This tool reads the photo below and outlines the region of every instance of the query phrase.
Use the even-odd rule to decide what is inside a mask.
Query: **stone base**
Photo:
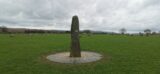
[[[69,57],[70,53],[71,52],[65,52],[54,54],[52,54],[46,57],[47,59],[54,62],[63,63],[74,64],[83,63],[87,63],[96,61],[101,59],[102,57],[103,56],[97,53],[93,52],[82,51],[81,53],[81,57],[75,57],[77,58],[73,57]]]

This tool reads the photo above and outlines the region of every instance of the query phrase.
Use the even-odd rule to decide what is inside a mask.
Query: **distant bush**
[[[120,31],[121,34],[125,34],[127,30],[125,28],[121,28]]]
[[[8,32],[8,28],[4,26],[3,26],[1,27],[0,28],[2,33],[7,33]]]
[[[149,36],[151,34],[151,30],[149,29],[145,29],[144,32],[146,35],[147,36]]]

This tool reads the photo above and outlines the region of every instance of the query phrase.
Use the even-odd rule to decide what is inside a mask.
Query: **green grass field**
[[[70,47],[70,35],[64,34],[51,34],[53,35],[45,34],[36,34],[32,35],[18,34],[13,36],[15,37],[11,37],[7,34],[0,34],[0,74],[160,74],[160,36],[141,37],[141,36],[132,36],[104,35],[93,35],[89,37],[90,36],[82,35],[81,38],[81,49],[85,51],[92,51],[97,52],[103,55],[103,59],[99,61],[91,63],[83,64],[65,64],[53,63],[48,61],[43,57],[49,54],[59,52],[69,51]]]

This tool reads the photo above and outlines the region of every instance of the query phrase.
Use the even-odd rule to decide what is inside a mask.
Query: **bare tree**
[[[128,31],[124,28],[121,28],[120,31],[121,34],[124,34]]]
[[[151,30],[149,29],[145,29],[144,32],[146,35],[147,36],[149,36],[151,34]]]

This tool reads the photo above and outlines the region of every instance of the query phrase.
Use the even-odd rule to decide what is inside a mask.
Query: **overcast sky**
[[[52,29],[70,30],[71,20],[72,16],[74,15],[78,15],[79,17],[80,25],[80,29],[98,30],[101,31],[117,31],[121,28],[126,28],[128,32],[137,32],[142,31],[147,28],[152,30],[153,31],[160,31],[160,0],[0,0],[0,26],[15,27],[31,28]]]

